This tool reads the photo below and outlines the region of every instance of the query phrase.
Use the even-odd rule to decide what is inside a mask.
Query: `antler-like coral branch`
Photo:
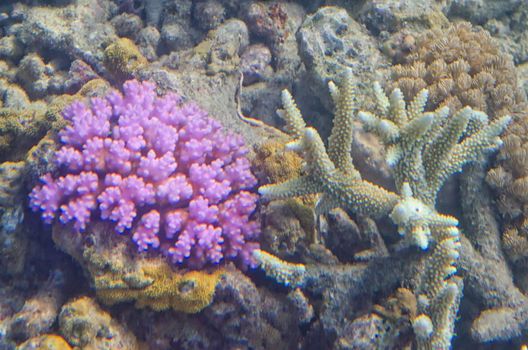
[[[259,189],[260,194],[270,199],[317,193],[322,194],[316,208],[316,213],[322,213],[336,207],[343,207],[355,213],[378,217],[388,215],[396,225],[405,242],[428,251],[415,285],[414,292],[418,299],[418,315],[411,320],[417,339],[418,349],[449,349],[462,289],[462,279],[453,276],[459,256],[460,234],[456,218],[439,214],[434,207],[438,191],[448,177],[461,169],[466,163],[479,161],[485,152],[497,149],[501,144],[499,136],[511,120],[509,116],[498,119],[489,125],[487,115],[467,107],[449,118],[449,108],[441,108],[431,112],[423,112],[429,95],[427,90],[420,91],[411,103],[406,104],[401,91],[396,88],[388,97],[378,83],[374,85],[378,114],[360,111],[357,116],[366,130],[377,134],[386,147],[388,164],[393,168],[399,195],[364,180],[354,166],[350,155],[353,133],[353,96],[354,92],[351,73],[347,70],[340,86],[329,83],[331,96],[336,105],[336,113],[327,151],[317,131],[306,125],[290,94],[286,92],[282,94],[284,107],[282,114],[294,139],[287,147],[302,154],[305,162],[305,176],[282,183],[264,186]],[[304,268],[285,262],[257,250],[254,256],[268,274],[282,283],[302,285],[306,278]]]

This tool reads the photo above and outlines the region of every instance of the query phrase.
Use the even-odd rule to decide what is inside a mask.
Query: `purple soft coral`
[[[251,251],[258,247],[259,225],[250,218],[256,207],[257,195],[249,191],[256,185],[241,137],[223,132],[220,123],[212,119],[194,103],[183,103],[180,97],[173,93],[158,97],[153,83],[129,81],[122,86],[124,93],[112,92],[104,98],[93,98],[90,107],[78,101],[66,108],[63,115],[71,124],[58,134],[63,144],[56,157],[60,175],[54,177],[48,173],[41,179],[43,185],[35,187],[30,195],[30,204],[33,210],[41,210],[44,221],[50,224],[58,213],[60,223],[72,222],[75,229],[82,232],[95,217],[114,222],[116,232],[130,233],[139,250],[160,249],[172,262],[199,269],[207,264],[218,264],[222,259],[237,260],[244,266],[252,265]]]

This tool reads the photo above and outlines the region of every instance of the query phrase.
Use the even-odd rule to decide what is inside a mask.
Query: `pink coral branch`
[[[250,169],[250,163],[246,157],[247,151],[240,136],[225,133],[219,122],[211,118],[193,102],[183,103],[181,97],[173,93],[157,96],[155,83],[133,81],[123,84],[123,94],[113,90],[104,98],[93,98],[89,106],[78,100],[64,110],[63,115],[70,124],[59,133],[62,146],[56,155],[58,174],[46,174],[30,194],[30,205],[33,210],[42,212],[42,219],[50,224],[59,212],[59,221],[65,223],[72,222],[75,229],[82,232],[94,220],[107,220],[115,223],[115,231],[121,234],[129,234],[139,250],[158,250],[175,263],[199,269],[207,264],[216,264],[225,259],[236,260],[243,266],[253,265],[251,252],[258,247],[259,225],[251,217],[256,208],[257,195],[250,192],[257,182]]]

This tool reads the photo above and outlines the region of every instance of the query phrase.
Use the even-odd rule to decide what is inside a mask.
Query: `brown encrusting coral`
[[[315,234],[314,210],[317,199],[317,195],[308,195],[297,198],[278,202],[265,207],[262,211],[264,224],[261,242],[264,246],[282,257],[288,256],[299,246],[315,242],[319,239]],[[256,156],[253,164],[259,164],[262,173],[258,175],[263,183],[272,183],[284,181],[300,176],[302,172],[302,158],[297,154],[285,151],[286,139],[282,137],[255,145]]]
[[[466,242],[462,253],[461,266],[472,274],[483,274],[478,279],[479,288],[494,291],[483,293],[479,290],[473,297],[482,298],[484,305],[489,308],[476,318],[471,329],[473,339],[481,342],[516,337],[526,325],[525,298],[517,288],[526,293],[526,273],[522,270],[526,266],[528,242],[528,147],[528,106],[525,94],[518,81],[516,68],[511,57],[500,49],[498,44],[485,30],[461,22],[446,29],[433,29],[417,39],[415,48],[404,58],[404,63],[392,67],[393,87],[400,87],[407,98],[425,86],[431,93],[427,108],[431,110],[443,106],[448,106],[452,114],[466,106],[481,110],[495,120],[503,115],[511,115],[513,120],[502,137],[503,145],[487,173],[485,167],[471,169],[462,176],[462,205],[467,226],[466,234],[475,247],[470,250]],[[496,207],[503,219],[500,237],[493,214],[488,208],[487,190],[480,181],[484,178],[494,192]],[[494,282],[484,275],[496,276],[500,274],[502,281]],[[503,253],[514,267],[513,274],[504,258]],[[501,290],[501,297],[493,296],[497,290]],[[486,268],[480,273],[477,264]],[[500,328],[507,323],[509,328]]]
[[[485,112],[492,119],[506,115],[511,115],[515,118],[526,114],[526,97],[518,86],[515,68],[511,57],[503,53],[487,31],[464,22],[450,26],[448,29],[436,28],[425,33],[417,39],[414,47],[404,59],[404,64],[395,65],[392,69],[392,80],[389,90],[399,87],[408,101],[422,89],[427,88],[429,92],[427,109],[431,110],[444,106],[448,106],[453,113],[466,106]]]
[[[392,87],[399,87],[408,98],[424,87],[431,91],[428,106],[430,110],[443,106],[448,106],[452,113],[466,106],[485,112],[493,119],[507,114],[514,117],[514,122],[508,127],[503,138],[504,143],[494,164],[485,178],[496,194],[496,201],[498,209],[506,221],[502,239],[504,248],[511,261],[516,264],[527,255],[520,248],[527,239],[528,229],[528,212],[525,208],[528,203],[528,106],[524,92],[519,85],[513,59],[502,51],[487,31],[464,22],[451,26],[447,30],[437,29],[431,30],[417,39],[416,47],[404,58],[405,63],[392,67]]]
[[[519,262],[527,260],[528,252],[522,248],[527,246],[528,232],[528,136],[528,120],[526,114],[522,119],[518,119],[509,129],[507,134],[504,138],[504,146],[499,152],[495,166],[488,173],[486,179],[488,183],[493,189],[497,196],[497,208],[502,215],[505,223],[502,240],[503,246],[511,262],[520,268]]]

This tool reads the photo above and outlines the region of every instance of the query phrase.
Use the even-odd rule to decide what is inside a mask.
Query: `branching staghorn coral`
[[[517,76],[516,68],[511,56],[503,51],[487,31],[462,21],[445,29],[436,28],[425,32],[417,38],[415,48],[404,58],[402,63],[391,67],[391,88],[399,87],[408,100],[424,87],[430,91],[428,109],[446,106],[454,113],[467,105],[485,112],[493,120],[497,117],[507,114],[514,116],[514,120],[503,134],[504,145],[499,152],[494,165],[487,173],[486,180],[495,193],[497,210],[502,214],[503,223],[502,236],[503,249],[513,266],[517,268],[515,272],[517,279],[526,278],[519,273],[524,267],[522,262],[528,255],[523,248],[527,235],[528,216],[523,209],[528,202],[528,125],[526,121],[528,115],[527,100]]]
[[[504,146],[500,150],[494,165],[488,172],[486,180],[494,191],[498,210],[503,216],[504,227],[502,231],[503,248],[510,261],[522,271],[523,266],[519,255],[527,235],[526,228],[528,218],[523,208],[528,201],[527,131],[528,127],[526,121],[528,113],[526,96],[517,77],[517,72],[512,57],[503,51],[487,31],[462,21],[445,29],[436,28],[426,32],[417,38],[416,46],[404,59],[402,63],[391,68],[392,81],[389,86],[400,88],[408,100],[420,89],[427,88],[431,94],[428,103],[429,109],[445,105],[455,112],[467,105],[485,112],[493,120],[497,117],[510,113],[515,119],[503,134]]]
[[[505,341],[519,336],[522,330],[528,329],[528,280],[526,270],[528,239],[528,218],[526,208],[528,201],[528,137],[528,112],[526,95],[522,89],[512,57],[484,30],[466,23],[458,23],[444,29],[437,28],[426,32],[417,39],[415,47],[401,64],[391,67],[392,82],[388,86],[401,88],[406,98],[410,98],[420,89],[427,88],[431,94],[427,108],[448,105],[454,114],[465,105],[484,111],[492,121],[503,114],[510,114],[513,120],[501,137],[504,142],[490,170],[482,163],[469,167],[460,178],[461,202],[466,240],[462,240],[461,258],[459,265],[467,285],[466,297],[476,301],[484,311],[476,317],[471,328],[471,336],[476,342]],[[494,208],[500,213],[500,227]],[[483,181],[483,177],[492,189],[492,194]]]
[[[453,334],[454,324],[462,289],[462,279],[452,276],[456,271],[455,265],[459,255],[459,237],[458,222],[455,218],[439,214],[434,207],[437,194],[441,186],[450,175],[461,170],[466,163],[478,161],[483,153],[497,149],[501,144],[499,135],[512,119],[507,116],[490,123],[484,113],[474,111],[468,106],[449,119],[449,109],[445,107],[432,112],[424,112],[428,94],[427,90],[420,91],[413,101],[407,105],[400,90],[396,88],[388,98],[379,85],[375,84],[374,91],[377,102],[377,114],[361,111],[357,116],[366,130],[377,134],[386,147],[388,164],[392,167],[399,195],[362,179],[359,173],[354,167],[351,156],[353,110],[352,105],[353,90],[351,72],[347,71],[340,87],[329,84],[331,96],[336,105],[333,130],[329,139],[328,152],[316,130],[306,126],[290,94],[283,91],[284,118],[290,132],[295,139],[287,147],[302,154],[305,161],[305,175],[282,183],[263,186],[258,190],[262,195],[270,199],[289,197],[315,193],[321,193],[316,212],[323,213],[336,207],[343,207],[355,213],[378,217],[389,216],[398,227],[398,232],[404,236],[404,243],[417,246],[428,251],[422,260],[419,275],[414,287],[418,302],[418,314],[412,321],[419,349],[449,349]],[[266,253],[257,250],[254,255],[264,270],[279,282],[294,287],[315,283],[311,269],[281,261]]]
[[[287,91],[283,91],[282,97],[284,108],[283,116],[286,121],[288,129],[295,139],[287,145],[287,149],[301,152],[305,162],[305,167],[304,171],[307,175],[292,179],[282,183],[261,187],[258,191],[269,199],[274,199],[294,197],[311,194],[323,193],[316,207],[316,213],[324,213],[335,207],[343,207],[358,213],[376,217],[387,215],[398,200],[398,196],[376,185],[362,179],[358,171],[354,168],[350,154],[352,131],[352,114],[351,101],[344,97],[352,94],[350,79],[346,79],[343,87],[346,92],[340,96],[336,86],[332,85],[333,95],[336,101],[343,97],[337,111],[331,138],[332,144],[329,148],[329,153],[326,152],[322,139],[314,128],[306,127],[301,115],[291,96]]]

